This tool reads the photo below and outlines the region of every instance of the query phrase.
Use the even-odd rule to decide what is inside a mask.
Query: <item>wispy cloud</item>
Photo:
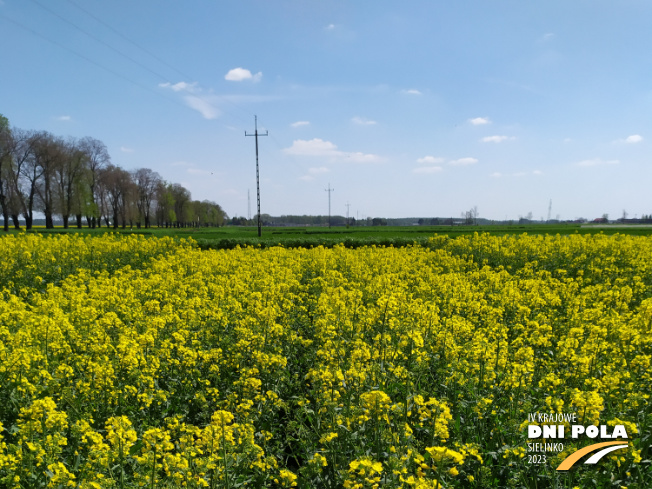
[[[475,118],[469,119],[469,122],[473,125],[484,125],[492,123],[488,117],[477,117]]]
[[[169,88],[176,92],[184,91],[192,93],[198,90],[198,86],[196,82],[190,83],[182,81],[175,84],[172,84],[168,82],[159,84],[159,87],[165,88]]]
[[[500,143],[504,141],[510,140],[514,140],[517,138],[503,135],[492,135],[494,136],[489,136],[481,138],[480,142],[487,142]]]
[[[555,38],[555,34],[553,33],[546,33],[538,39],[538,42],[543,43],[549,42]]]
[[[201,97],[193,95],[188,95],[183,97],[184,100],[189,107],[200,112],[205,119],[216,119],[221,113],[217,106],[217,102],[218,98],[214,96],[207,96]]]
[[[332,30],[336,29],[336,25],[331,23],[332,24],[328,24],[324,29],[328,31],[332,31]]]
[[[315,175],[325,174],[330,172],[330,169],[322,166],[323,167],[312,167],[308,169],[308,175],[305,175],[298,177],[300,180],[307,181],[312,181],[316,179]]]
[[[298,156],[321,157],[326,157],[332,160],[344,161],[348,161],[356,163],[375,163],[382,160],[378,155],[359,152],[348,152],[340,151],[334,143],[317,138],[310,140],[294,140],[292,146],[283,150],[287,154]]]
[[[291,127],[296,128],[304,126],[310,125],[310,122],[308,121],[296,121],[298,122],[290,123]]]
[[[134,151],[134,149],[128,147],[122,146],[120,147],[120,151],[121,151],[125,153],[133,153]]]
[[[402,90],[401,93],[402,93],[410,95],[422,95],[422,92],[416,89],[405,89],[407,90]]]
[[[434,165],[443,163],[445,161],[444,158],[437,157],[431,156],[424,156],[426,157],[416,159],[417,163],[422,164]]]
[[[219,98],[210,92],[203,89],[195,82],[190,83],[182,81],[174,84],[168,82],[159,84],[159,87],[183,94],[182,98],[186,105],[197,111],[206,119],[214,119],[220,116],[221,112],[218,107]]]
[[[230,70],[225,76],[225,80],[240,82],[238,81],[250,80],[254,82],[258,82],[262,77],[262,71],[255,74],[252,74],[250,70],[239,67]]]
[[[479,162],[479,160],[475,158],[471,157],[466,157],[458,159],[449,161],[449,165],[458,166],[465,166],[475,164]]]
[[[577,166],[584,167],[602,166],[615,165],[621,162],[618,160],[603,160],[599,158],[589,159],[580,161],[576,163]]]
[[[642,142],[644,138],[640,135],[639,134],[635,134],[627,137],[628,138],[620,139],[613,142],[615,143],[636,144]]]
[[[365,119],[367,118],[357,117],[357,116],[352,118],[352,122],[359,125],[373,125],[377,124],[377,122],[373,120]]]
[[[418,174],[431,174],[440,172],[444,169],[443,168],[439,166],[425,166],[421,167],[413,168],[412,172]]]
[[[530,172],[528,171],[522,171],[516,172],[509,174],[504,174],[500,172],[495,172],[488,175],[493,178],[512,177],[524,177],[529,175],[533,175],[538,176],[543,175],[543,172],[539,170],[535,170]]]
[[[72,117],[68,115],[63,115],[55,118],[56,120],[66,122],[72,121]]]

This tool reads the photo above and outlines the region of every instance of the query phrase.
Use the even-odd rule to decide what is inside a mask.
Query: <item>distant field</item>
[[[59,226],[49,230],[42,227],[35,227],[31,232],[47,234],[74,233],[95,234],[100,235],[110,232],[125,234],[139,234],[147,236],[168,236],[184,238],[190,237],[198,242],[200,247],[206,249],[227,249],[249,245],[267,247],[280,244],[287,247],[332,246],[341,242],[348,247],[357,247],[367,245],[386,245],[403,246],[414,243],[422,243],[434,235],[446,235],[452,238],[475,233],[487,233],[497,236],[512,234],[548,234],[552,235],[589,234],[602,234],[652,235],[652,227],[640,225],[625,226],[611,225],[589,225],[569,224],[551,225],[541,224],[519,225],[508,225],[464,226],[363,226],[346,228],[340,227],[264,227],[262,231],[262,237],[258,239],[256,227],[234,226],[195,229],[187,228],[114,229],[105,227],[93,230],[87,228],[79,229],[73,228],[65,230]]]

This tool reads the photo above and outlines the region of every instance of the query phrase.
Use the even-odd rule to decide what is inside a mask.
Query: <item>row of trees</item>
[[[16,228],[20,228],[20,216],[24,219],[26,228],[31,229],[35,212],[43,212],[47,228],[53,228],[55,217],[60,217],[67,229],[72,218],[78,228],[83,227],[85,219],[87,227],[95,228],[104,225],[110,227],[151,227],[153,223],[160,227],[221,226],[228,217],[219,205],[210,201],[193,201],[190,192],[180,184],[165,182],[157,172],[147,168],[127,171],[112,163],[106,147],[101,141],[90,137],[65,139],[44,131],[26,130],[10,127],[8,120],[0,114],[0,208],[4,222],[4,230],[8,232],[10,220]]]

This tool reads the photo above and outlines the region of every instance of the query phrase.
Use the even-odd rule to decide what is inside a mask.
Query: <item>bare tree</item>
[[[9,184],[7,172],[7,168],[11,165],[11,148],[12,142],[11,131],[8,119],[0,114],[0,210],[2,211],[4,230],[7,233],[9,229],[9,208],[8,204]]]
[[[36,164],[35,148],[39,138],[39,134],[33,131],[22,130],[14,128],[12,134],[11,154],[12,164],[7,174],[14,202],[19,209],[18,213],[22,212],[27,229],[32,229],[33,213],[36,194],[36,188],[42,175],[42,168]],[[16,225],[18,215],[13,221]]]
[[[162,178],[158,173],[146,168],[142,168],[133,172],[133,179],[137,187],[137,206],[139,213],[138,228],[141,223],[140,217],[144,220],[145,229],[151,227],[151,218],[152,205],[156,197],[157,189],[162,182]]]
[[[50,229],[54,227],[53,216],[55,212],[56,173],[60,173],[66,157],[66,150],[64,140],[46,132],[40,132],[34,147],[34,165],[40,169],[40,175],[36,187],[36,192],[38,199],[39,207],[43,212],[45,216],[46,228]]]
[[[160,227],[165,226],[166,228],[172,225],[172,223],[176,221],[176,216],[174,208],[175,204],[174,197],[171,190],[171,185],[162,181],[158,185],[156,191],[156,215],[157,225]]]
[[[110,210],[113,229],[118,228],[120,222],[126,227],[127,214],[128,194],[132,191],[133,185],[130,174],[121,168],[111,164],[101,171],[99,180],[105,200],[104,204],[107,205],[105,217],[108,225],[108,211]]]
[[[77,208],[80,201],[79,196],[76,194],[81,191],[81,179],[86,161],[86,154],[79,146],[77,141],[73,139],[69,139],[64,145],[62,149],[62,161],[54,168],[57,198],[57,204],[58,212],[62,217],[64,228],[69,228],[69,218]],[[81,209],[76,212],[77,218],[77,228],[81,227]]]
[[[79,141],[79,147],[86,155],[86,174],[87,182],[90,188],[90,202],[87,209],[87,218],[90,227],[95,228],[96,226],[100,227],[102,214],[101,203],[101,196],[99,195],[98,182],[102,170],[110,164],[110,157],[107,149],[103,142],[90,137],[86,137]]]

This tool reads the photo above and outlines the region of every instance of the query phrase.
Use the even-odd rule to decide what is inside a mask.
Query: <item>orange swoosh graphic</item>
[[[579,450],[575,452],[569,456],[557,467],[556,471],[566,471],[570,469],[580,458],[589,453],[604,447],[620,444],[627,444],[620,441],[616,441],[612,442],[606,442],[590,445]]]

